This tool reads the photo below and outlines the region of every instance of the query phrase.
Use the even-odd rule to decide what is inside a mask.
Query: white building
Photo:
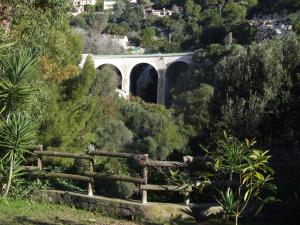
[[[113,42],[121,46],[122,46],[122,48],[126,50],[130,48],[129,41],[127,36],[123,36],[111,35],[105,35],[108,36],[111,38],[112,42]]]
[[[266,19],[265,20],[266,16],[263,18],[255,18],[251,20],[248,20],[248,24],[251,26],[256,28],[257,30],[256,36],[256,40],[260,41],[271,37],[277,35],[284,35],[292,31],[292,24],[290,20],[289,22],[289,19],[282,17],[283,18],[274,19],[270,17]]]
[[[171,16],[175,13],[177,13],[182,14],[183,10],[183,8],[182,7],[178,7],[175,5],[174,4],[172,9],[167,9],[163,8],[162,10],[156,10],[152,8],[148,8],[144,9],[144,17],[150,16],[163,17],[167,16]]]
[[[76,6],[93,5],[97,4],[96,3],[96,0],[73,0],[73,5]]]
[[[104,0],[103,5],[103,10],[112,10],[117,1],[115,0]],[[128,0],[129,2],[129,3],[133,4],[137,4],[137,0]]]
[[[103,10],[112,10],[114,5],[115,5],[117,1],[115,0],[104,0],[103,5]]]
[[[170,16],[174,13],[173,12],[172,10],[166,10],[165,8],[162,10],[156,10],[151,8],[148,8],[144,9],[144,16],[154,16],[161,17]]]
[[[96,0],[73,0],[73,6],[74,12],[73,10],[72,15],[76,15],[75,16],[79,14],[84,12],[84,6],[87,5],[94,5],[96,4]]]

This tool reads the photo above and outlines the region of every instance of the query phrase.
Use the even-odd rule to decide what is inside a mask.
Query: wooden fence
[[[44,172],[45,177],[54,178],[60,178],[73,180],[87,182],[87,192],[89,196],[93,196],[93,183],[94,179],[105,179],[117,181],[121,181],[133,183],[138,184],[140,189],[142,193],[141,200],[142,203],[147,203],[147,195],[148,191],[167,191],[180,192],[184,188],[179,186],[173,185],[166,185],[148,184],[148,172],[151,167],[157,167],[180,168],[184,168],[188,166],[191,161],[195,160],[191,157],[184,157],[184,162],[170,161],[164,161],[150,160],[148,154],[119,153],[114,152],[96,151],[98,150],[87,152],[89,153],[83,154],[66,152],[48,151],[43,151],[43,146],[40,144],[37,148],[33,149],[33,153],[37,158],[37,166],[24,166],[23,169],[29,171],[34,171],[43,170],[43,157],[53,157],[68,158],[88,160],[89,164],[89,170],[84,172],[81,174],[70,174],[54,172]],[[114,175],[99,173],[94,171],[94,163],[95,157],[111,157],[131,159],[136,163],[141,166],[142,169],[140,177],[134,177]]]

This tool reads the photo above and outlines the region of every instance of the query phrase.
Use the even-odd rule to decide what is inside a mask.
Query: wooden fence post
[[[37,162],[37,166],[39,170],[42,170],[42,156],[40,155],[36,156],[38,157]],[[43,151],[43,145],[38,145],[37,148],[38,151]]]
[[[93,178],[90,178],[90,181],[88,183],[88,194],[89,196],[93,196]],[[89,171],[92,172],[94,171],[94,161],[93,159],[89,159]]]
[[[143,166],[143,178],[145,181],[145,185],[149,184],[148,183],[148,168],[147,166]],[[147,190],[142,190],[142,204],[146,204],[147,202]],[[144,159],[146,161],[148,161],[149,157],[148,154],[145,154]]]

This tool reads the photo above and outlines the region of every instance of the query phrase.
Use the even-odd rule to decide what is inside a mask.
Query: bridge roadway
[[[171,76],[168,71],[171,66],[179,62],[189,65],[192,63],[192,58],[195,52],[186,52],[184,53],[156,54],[132,55],[91,55],[93,59],[95,67],[98,68],[105,65],[110,65],[118,69],[122,77],[122,86],[120,91],[119,89],[120,94],[127,98],[130,95],[133,79],[131,79],[133,69],[137,66],[143,64],[147,64],[152,66],[156,70],[157,74],[157,103],[161,104],[165,104],[166,97],[167,93],[168,81],[168,76]],[[82,61],[80,65],[82,67],[86,59],[89,54],[83,54],[82,57]],[[181,63],[177,65],[182,65]]]

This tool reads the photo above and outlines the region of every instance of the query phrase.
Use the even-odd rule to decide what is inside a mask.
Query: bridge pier
[[[126,67],[126,71],[125,69],[122,79],[122,90],[126,93],[126,97],[128,98],[130,94],[130,74],[131,70],[130,72]]]
[[[165,75],[166,69],[164,68],[165,69],[160,69],[156,72],[158,72],[158,78],[157,95],[157,103],[163,105],[165,104],[164,88],[165,82]]]

